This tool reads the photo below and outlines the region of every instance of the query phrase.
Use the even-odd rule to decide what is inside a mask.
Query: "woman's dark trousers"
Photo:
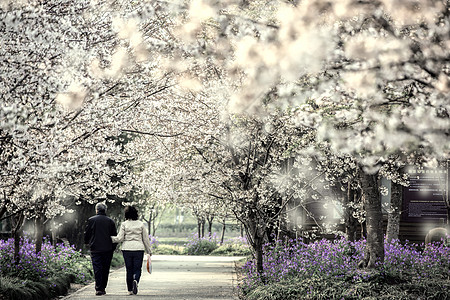
[[[94,273],[95,281],[95,290],[104,292],[107,285],[109,275],[110,267],[113,255],[113,251],[109,251],[105,252],[91,252],[91,256]]]
[[[126,268],[126,280],[128,291],[132,291],[133,284],[133,280],[135,280],[139,282],[141,276],[144,251],[130,251],[122,250],[123,255]]]

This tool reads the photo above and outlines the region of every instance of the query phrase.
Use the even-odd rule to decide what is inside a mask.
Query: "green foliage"
[[[111,267],[114,268],[120,267],[124,266],[124,262],[123,255],[119,252],[114,251],[113,256],[111,263]]]
[[[280,241],[272,245],[266,245],[264,254],[263,273],[256,272],[254,259],[246,261],[237,269],[241,271],[240,287],[244,298],[249,300],[280,299],[388,299],[450,299],[449,260],[450,249],[443,243],[430,244],[425,248],[412,244],[402,244],[397,241],[393,241],[385,244],[385,259],[383,264],[378,265],[376,269],[360,269],[357,265],[364,253],[365,240],[354,242],[349,242],[344,239],[331,241],[323,240],[312,243],[305,243],[301,240]]]
[[[248,245],[240,244],[234,244],[230,243],[228,244],[224,244],[220,246],[216,249],[214,250],[210,253],[211,255],[226,256],[247,256],[252,254],[250,247]]]
[[[153,254],[164,255],[180,255],[184,253],[184,247],[182,247],[174,245],[168,245],[160,244],[153,252]]]
[[[6,296],[6,299],[50,299],[67,293],[71,282],[80,283],[86,283],[93,278],[91,260],[72,246],[63,244],[52,245],[49,241],[45,239],[40,252],[36,254],[35,245],[30,239],[24,238],[20,240],[20,257],[18,262],[15,262],[13,256],[14,244],[12,239],[4,240],[0,240],[0,295]]]
[[[60,295],[66,294],[70,286],[70,282],[73,280],[72,275],[60,273],[48,278],[42,278],[40,281],[24,280],[14,277],[4,276],[0,276],[0,294],[7,299],[14,300],[21,300],[25,299],[30,300],[37,300],[50,299]]]
[[[213,251],[218,248],[218,246],[214,236],[213,237],[205,238],[200,238],[195,234],[189,241],[185,246],[184,250],[184,254],[191,255],[208,255]]]
[[[309,278],[288,277],[282,281],[265,285],[261,285],[247,294],[245,299],[252,300],[282,300],[315,299],[319,300],[332,299],[350,299],[354,300],[365,299],[367,300],[386,299],[432,299],[441,300],[450,299],[450,282],[446,280],[417,280],[411,278],[409,281],[396,277],[387,276],[383,273],[374,271],[366,279],[358,282],[353,282],[350,277],[338,277],[324,278],[316,276]]]
[[[50,291],[53,296],[62,295],[66,294],[69,288],[70,288],[70,284],[73,280],[73,276],[70,274],[60,272],[59,274],[56,274],[51,277],[47,278],[50,284]]]
[[[188,242],[188,240],[185,235],[182,237],[158,237],[158,246],[161,245],[175,245],[173,246],[179,245],[183,245]]]

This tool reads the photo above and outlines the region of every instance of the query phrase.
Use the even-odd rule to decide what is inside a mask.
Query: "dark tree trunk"
[[[252,248],[254,252],[254,256],[256,260],[256,270],[263,282],[266,280],[262,277],[263,272],[263,252],[264,236],[261,230],[258,230],[258,227],[255,221],[250,219],[248,223],[244,224],[247,236],[247,239]]]
[[[201,233],[201,229],[202,225],[201,221],[198,217],[197,221],[198,237],[199,238],[203,237],[202,236]]]
[[[202,218],[201,225],[201,238],[204,238],[205,236],[205,224],[206,222],[204,218]]]
[[[3,216],[7,211],[7,207],[5,206],[4,205],[0,211],[0,221],[3,217]]]
[[[367,239],[367,228],[366,224],[367,225],[366,221],[362,221],[360,225],[361,225],[361,230],[360,235],[361,233],[361,238]]]
[[[390,209],[388,213],[388,219],[386,233],[386,242],[390,242],[393,240],[398,239],[399,235],[400,219],[402,206],[402,186],[398,184],[392,182],[391,187],[391,205]]]
[[[263,239],[259,237],[258,236],[255,240],[255,244],[256,264],[256,268],[259,275],[263,282],[265,282],[265,278],[263,276]]]
[[[222,229],[220,241],[220,245],[222,245],[224,243],[224,239],[226,228],[226,219],[224,219],[222,225]]]
[[[266,229],[265,227],[266,223],[259,219],[256,213],[256,209],[250,209],[244,224],[247,237],[247,239],[254,252],[254,256],[256,260],[256,269],[258,274],[259,274],[262,281],[265,282],[265,278],[263,276],[263,247]]]
[[[378,191],[378,182],[376,174],[367,174],[360,170],[359,174],[362,187],[363,202],[366,213],[367,239],[367,251],[368,257],[366,257],[367,264],[366,267],[370,268],[374,268],[378,262],[384,262],[384,247],[383,226],[381,202]]]
[[[14,241],[14,261],[16,265],[18,265],[20,260],[20,254],[19,256],[20,246],[20,240],[21,236],[19,231],[14,231],[13,235]]]
[[[207,217],[208,223],[208,234],[210,238],[212,235],[212,228],[214,216],[212,217]]]
[[[42,216],[37,216],[35,219],[35,243],[36,247],[35,252],[37,255],[42,249],[43,238],[44,232],[44,217]]]
[[[88,218],[92,216],[93,212],[95,212],[95,206],[87,202],[83,202],[83,204],[75,206],[75,209],[73,221],[70,224],[70,226],[66,227],[64,233],[67,238],[69,243],[74,245],[76,249],[82,249],[86,250],[86,246],[84,243],[84,233]]]
[[[20,248],[21,230],[24,220],[24,216],[22,212],[20,213],[14,217],[12,217],[13,222],[12,231],[11,233],[14,240],[14,260],[15,264],[19,264],[20,258],[20,253],[19,255]]]

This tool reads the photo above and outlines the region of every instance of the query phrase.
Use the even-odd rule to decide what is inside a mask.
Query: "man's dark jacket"
[[[115,249],[117,245],[112,243],[111,236],[116,236],[117,234],[115,223],[113,220],[107,217],[105,213],[100,211],[94,216],[88,219],[85,231],[84,239],[86,244],[88,244],[91,252],[104,252],[116,250]]]

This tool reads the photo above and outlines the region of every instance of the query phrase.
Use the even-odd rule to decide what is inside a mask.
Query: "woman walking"
[[[151,255],[151,245],[147,229],[144,223],[138,220],[138,213],[135,207],[131,206],[127,206],[124,211],[125,216],[125,220],[121,225],[117,236],[111,236],[113,243],[123,242],[121,247],[126,267],[126,280],[128,292],[130,295],[138,293],[138,285],[141,275],[142,266],[144,251],[149,255]]]

